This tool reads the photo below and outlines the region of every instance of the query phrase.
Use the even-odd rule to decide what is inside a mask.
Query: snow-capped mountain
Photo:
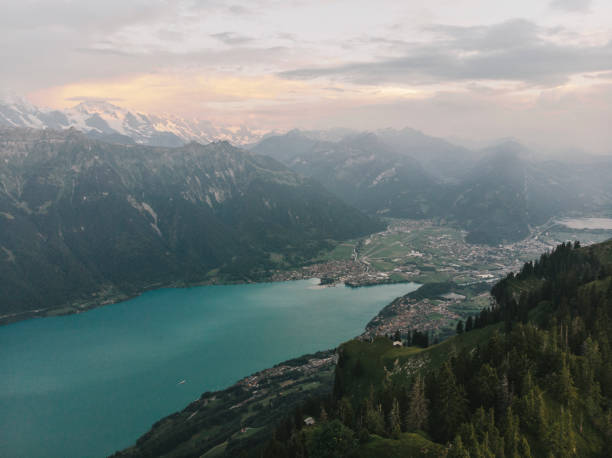
[[[134,112],[105,101],[85,101],[71,108],[63,110],[56,110],[37,107],[21,97],[9,94],[0,97],[0,127],[24,127],[61,130],[73,127],[92,137],[111,140],[122,143],[135,143],[156,146],[179,146],[192,141],[207,143],[212,141],[225,140],[237,145],[253,143],[261,139],[264,132],[254,131],[242,126],[234,128],[218,127],[205,120],[189,120],[174,116],[161,116]]]

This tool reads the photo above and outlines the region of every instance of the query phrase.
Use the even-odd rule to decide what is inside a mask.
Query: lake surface
[[[369,320],[391,300],[416,289],[418,285],[411,283],[352,289],[343,286],[320,288],[316,279],[290,282],[152,290],[134,299],[75,315],[31,320],[0,327],[0,457],[102,457],[130,445],[157,420],[184,407],[204,392],[225,388],[245,376],[293,357],[333,347],[361,333]]]

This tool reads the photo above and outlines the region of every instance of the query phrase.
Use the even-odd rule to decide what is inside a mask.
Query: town
[[[319,278],[322,286],[344,285],[352,287],[362,287],[387,283],[408,282],[427,284],[447,282],[462,290],[417,299],[406,296],[392,302],[368,324],[364,336],[386,335],[413,330],[431,333],[432,338],[444,338],[452,333],[457,322],[477,313],[490,304],[489,288],[494,282],[511,272],[518,271],[525,262],[535,259],[542,253],[550,250],[563,241],[578,240],[587,245],[609,237],[611,232],[576,230],[552,220],[541,226],[532,229],[530,236],[521,241],[494,246],[470,244],[465,241],[466,232],[439,221],[427,220],[389,219],[387,230],[366,237],[341,243],[333,251],[298,269],[286,271],[279,270],[271,273],[271,281],[278,281]]]

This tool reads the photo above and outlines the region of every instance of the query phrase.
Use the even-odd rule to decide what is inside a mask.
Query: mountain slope
[[[450,216],[468,230],[468,242],[495,244],[502,240],[517,241],[529,235],[529,223],[526,200],[525,177],[525,165],[515,152],[503,148],[486,156],[456,185],[450,185],[447,190],[449,207],[448,212]]]
[[[612,245],[611,241],[581,249],[577,244],[563,244],[534,263],[527,263],[517,275],[511,274],[492,289],[498,305],[480,313],[460,335],[428,348],[397,347],[384,337],[371,342],[354,340],[340,347],[333,398],[320,398],[321,414],[315,416],[316,425],[309,427],[285,420],[275,433],[275,437],[257,449],[244,450],[244,456],[257,456],[258,452],[275,456],[291,456],[296,449],[308,457],[322,448],[330,453],[333,447],[326,437],[331,431],[344,442],[345,450],[337,456],[446,456],[450,457],[521,456],[605,457],[612,453],[612,350],[610,346],[612,294]]]
[[[116,456],[152,455],[161,449],[167,457],[184,456],[186,449],[195,456],[293,457],[297,456],[374,457],[378,456],[451,457],[518,456],[605,457],[612,453],[612,241],[580,249],[578,244],[563,244],[495,285],[491,291],[497,303],[468,321],[465,330],[439,344],[423,348],[415,346],[397,346],[386,337],[348,342],[339,347],[333,394],[312,397],[277,422],[276,431],[261,430],[252,435],[237,432],[223,436],[224,447],[211,449],[212,445],[199,439],[204,432],[209,439],[211,424],[197,425],[188,421],[201,399],[186,409],[159,422],[131,448]],[[231,420],[220,421],[214,425],[237,431],[237,419],[230,416]],[[215,399],[208,392],[202,399]]]
[[[63,132],[22,129],[0,130],[0,267],[0,288],[5,294],[0,309],[3,316],[90,302],[97,303],[133,294],[147,287],[175,282],[189,283],[219,278],[238,280],[252,278],[268,268],[299,263],[330,244],[330,240],[354,237],[380,229],[380,225],[340,201],[311,180],[300,177],[272,159],[247,153],[223,142],[203,146],[195,143],[179,148],[159,148],[110,144],[92,140],[73,130]]]
[[[514,149],[506,145],[480,153],[470,153],[441,140],[426,136],[416,131],[406,129],[402,131],[386,130],[376,134],[352,134],[337,142],[321,142],[295,130],[285,135],[266,138],[252,149],[257,152],[271,155],[298,172],[316,179],[341,198],[368,213],[396,217],[421,218],[440,218],[457,223],[470,233],[469,240],[478,243],[498,243],[504,240],[516,241],[529,234],[525,182],[525,165]],[[418,160],[407,153],[414,154],[427,164],[430,170],[437,170],[438,179],[429,173]],[[475,162],[476,155],[484,157]]]
[[[480,151],[472,152],[410,129],[399,131],[389,129],[370,134],[347,133],[340,141],[322,141],[318,135],[297,131],[267,137],[252,148],[256,152],[272,156],[300,173],[314,178],[341,198],[367,213],[395,217],[420,218],[437,218],[468,230],[468,241],[475,243],[496,244],[520,240],[528,235],[531,226],[540,225],[564,213],[609,210],[612,197],[612,186],[607,178],[612,171],[612,162],[605,160],[581,164],[535,159],[534,153],[515,141],[505,141]]]
[[[385,144],[374,134],[352,134],[337,142],[319,141],[297,131],[292,131],[285,135],[266,138],[253,148],[254,152],[269,155],[284,163],[297,172],[314,178],[345,201],[368,213],[375,213],[398,217],[425,217],[431,215],[431,202],[437,181],[427,173],[416,160],[405,154],[400,154]]]
[[[418,160],[428,173],[443,181],[455,181],[468,171],[475,163],[480,158],[481,154],[451,143],[443,139],[426,135],[417,130],[406,128],[400,130],[392,129],[384,129],[376,131],[376,135],[386,144],[399,153],[408,155]]]

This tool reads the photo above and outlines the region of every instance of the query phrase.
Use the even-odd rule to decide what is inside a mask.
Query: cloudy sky
[[[225,126],[245,125],[258,130],[340,127],[364,129],[411,126],[433,135],[470,140],[486,140],[512,136],[539,148],[575,148],[612,154],[612,3],[608,0],[435,0],[423,1],[299,0],[251,0],[247,1],[193,0],[0,0],[0,86],[23,95],[36,104],[57,108],[71,106],[85,99],[104,99],[140,111],[206,119]]]

